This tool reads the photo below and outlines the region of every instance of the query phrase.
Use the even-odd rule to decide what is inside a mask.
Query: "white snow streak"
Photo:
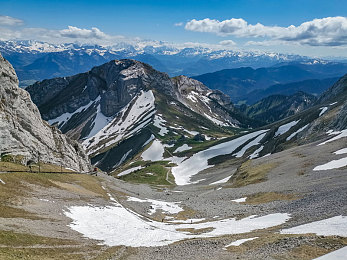
[[[315,260],[342,260],[346,258],[347,254],[347,246],[344,247],[337,250],[322,256],[314,259]]]
[[[318,144],[318,146],[323,145],[330,142],[337,140],[344,137],[347,137],[347,129],[345,129],[339,132],[332,132],[334,131],[328,132],[329,135],[338,134],[338,135],[322,143]]]
[[[141,158],[145,161],[158,161],[163,160],[163,156],[165,149],[164,151],[164,147],[162,144],[159,140],[154,140],[150,147],[145,151],[142,153]]]
[[[304,130],[304,129],[308,127],[309,124],[306,124],[306,125],[302,127],[296,131],[291,134],[291,135],[286,138],[286,141],[289,141],[290,140],[300,132]]]
[[[331,218],[302,225],[287,229],[281,230],[280,234],[301,234],[314,233],[318,235],[328,236],[332,236],[333,235],[347,237],[347,217],[345,216],[336,216]]]
[[[220,184],[228,182],[231,177],[232,176],[229,176],[220,180],[209,184],[210,185]]]
[[[254,238],[250,238],[237,240],[225,246],[226,247],[234,246],[238,246],[248,241],[249,241],[259,238],[257,237],[252,237]]]
[[[321,112],[320,112],[319,116],[322,116],[328,109],[328,107],[324,107],[320,108]]]
[[[339,168],[346,166],[347,166],[347,157],[339,159],[338,160],[334,160],[325,164],[317,166],[313,169],[313,171],[326,170],[334,169]]]
[[[259,130],[261,131],[254,132],[240,137],[227,142],[216,145],[209,148],[205,150],[198,152],[188,159],[184,161],[177,166],[172,168],[172,174],[174,175],[176,184],[179,185],[186,185],[191,183],[190,180],[192,176],[203,170],[214,166],[212,165],[208,165],[208,159],[221,155],[229,154],[234,152],[235,150],[246,142],[269,130]]]
[[[247,199],[247,197],[245,197],[241,198],[232,200],[230,200],[237,203],[241,203],[246,201]]]
[[[276,137],[285,133],[288,131],[300,121],[301,120],[296,120],[298,121],[293,121],[283,125],[279,127],[277,131],[274,136],[275,137]]]
[[[128,197],[127,201],[137,202],[144,203],[150,203],[151,205],[151,207],[148,214],[153,215],[157,210],[161,210],[167,213],[172,214],[176,214],[184,210],[183,209],[183,208],[177,205],[178,204],[181,202],[168,202],[155,200],[149,199],[141,199],[133,197]]]
[[[192,149],[193,148],[187,145],[188,144],[183,144],[183,145],[177,148],[174,152],[175,153],[176,153]]]
[[[335,155],[346,154],[347,152],[347,148],[344,148],[339,150],[333,153],[337,154]]]

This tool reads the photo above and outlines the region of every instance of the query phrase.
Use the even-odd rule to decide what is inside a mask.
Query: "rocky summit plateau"
[[[211,73],[192,78],[181,75],[172,77],[155,69],[149,64],[133,59],[112,59],[75,75],[54,77],[37,81],[24,89],[20,88],[16,72],[8,61],[0,55],[0,259],[270,259],[345,259],[347,250],[347,74],[336,77],[341,71],[321,71],[321,67],[281,64],[276,67],[255,70],[246,68]],[[221,91],[221,85],[231,93],[237,93],[237,100]],[[22,47],[13,52],[23,53],[29,50]],[[248,101],[258,95],[256,103]],[[44,45],[52,53],[51,45]],[[6,47],[13,46],[13,42],[8,42]],[[319,79],[310,77],[319,74]]]

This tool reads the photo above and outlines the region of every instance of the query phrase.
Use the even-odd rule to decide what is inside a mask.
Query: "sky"
[[[322,57],[326,56],[347,57],[347,0],[209,0],[174,0],[144,0],[82,1],[52,0],[48,1],[36,0],[0,0],[0,39],[4,40],[15,39],[27,39],[45,41],[55,43],[71,42],[90,43],[109,45],[118,42],[135,42],[147,40],[162,41],[179,46],[187,47],[200,45],[207,47],[238,50],[255,50],[298,54],[302,55]]]

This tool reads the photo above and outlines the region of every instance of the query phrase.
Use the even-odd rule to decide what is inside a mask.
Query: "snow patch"
[[[167,213],[172,214],[176,214],[184,210],[183,209],[183,208],[177,205],[181,202],[168,202],[155,200],[149,199],[141,199],[133,197],[128,197],[127,201],[137,202],[144,203],[150,203],[151,205],[151,207],[148,214],[153,215],[157,210],[161,210]]]
[[[159,134],[159,135],[164,136],[170,131],[164,126],[166,121],[167,120],[165,120],[159,115],[155,115],[154,120],[154,121],[153,125],[160,129]]]
[[[317,166],[313,169],[313,171],[326,170],[334,169],[343,167],[347,166],[347,157],[343,158],[337,160],[334,160],[325,164]]]
[[[318,235],[329,236],[334,236],[332,235],[347,237],[347,217],[345,216],[336,216],[331,218],[302,225],[287,229],[281,230],[280,234],[301,234],[314,233]]]
[[[123,171],[117,175],[118,177],[130,174],[131,173],[144,168],[145,167],[140,166],[136,166],[138,167],[135,167],[128,169],[124,171]]]
[[[134,247],[138,247],[142,246],[147,247],[164,246],[182,240],[196,238],[205,238],[226,235],[246,233],[254,230],[263,229],[283,224],[290,218],[288,214],[284,213],[279,213],[267,215],[260,217],[253,216],[238,220],[233,218],[201,223],[185,224],[177,224],[157,222],[146,218],[130,210],[125,208],[115,200],[112,206],[103,207],[83,206],[71,206],[64,213],[67,217],[72,218],[72,223],[68,226],[76,231],[91,239],[101,240],[103,244],[110,246],[117,246],[121,245]],[[203,229],[212,228],[212,230],[201,234],[193,234],[179,230],[188,228]]]
[[[295,136],[306,128],[307,128],[309,124],[306,124],[306,125],[302,127],[296,131],[291,134],[291,135],[286,138],[286,141],[289,141],[290,140]]]
[[[329,130],[327,133],[330,135],[336,135],[336,134],[338,135],[326,141],[319,144],[318,145],[318,146],[323,145],[330,142],[335,141],[341,138],[346,137],[347,137],[347,129],[344,129],[344,130],[337,132],[333,132],[332,129],[330,133]]]
[[[261,134],[253,140],[246,145],[237,153],[236,152],[236,157],[238,157],[238,158],[243,156],[246,151],[251,147],[257,145],[259,145],[261,140],[263,139],[266,134],[267,133],[262,133],[264,134]]]
[[[241,198],[232,200],[230,200],[237,203],[241,203],[246,201],[247,199],[247,197],[245,197]]]
[[[145,151],[142,153],[141,158],[145,161],[158,161],[163,160],[164,148],[164,147],[160,141],[156,139],[157,140],[154,140],[150,147]]]
[[[172,174],[174,175],[176,184],[179,185],[186,185],[191,183],[190,181],[191,177],[195,175],[199,172],[203,170],[214,166],[212,165],[208,165],[208,159],[221,155],[229,154],[234,152],[235,150],[246,142],[268,131],[269,130],[259,130],[261,131],[254,132],[240,137],[227,142],[216,145],[195,154],[188,159],[184,161],[177,166],[172,168]]]
[[[314,259],[315,260],[342,260],[346,258],[347,254],[347,246],[344,247],[337,250],[322,256]]]
[[[274,136],[275,137],[276,137],[285,133],[288,131],[300,121],[301,120],[296,120],[298,121],[293,121],[283,125],[279,127],[277,131]]]
[[[263,145],[261,146],[256,150],[249,156],[250,159],[254,159],[258,157],[259,157],[259,153],[263,150],[264,146]]]
[[[187,145],[188,144],[183,144],[183,145],[177,148],[174,152],[174,153],[178,153],[184,151],[192,149],[193,148]]]
[[[218,181],[216,181],[212,183],[208,184],[211,185],[220,184],[228,182],[231,177],[232,176],[228,176],[228,177],[222,179]]]
[[[333,153],[337,154],[335,155],[346,154],[347,152],[347,148],[344,148],[339,150]]]
[[[226,247],[234,246],[238,246],[248,241],[249,241],[259,238],[257,237],[252,237],[254,238],[250,238],[237,240],[225,246]]]
[[[324,107],[320,108],[321,112],[320,112],[319,116],[323,115],[328,109],[328,107]]]

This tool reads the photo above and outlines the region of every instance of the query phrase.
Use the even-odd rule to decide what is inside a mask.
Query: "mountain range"
[[[79,73],[89,71],[92,67],[100,65],[114,59],[121,59],[130,58],[147,63],[157,70],[168,73],[171,76],[184,75],[189,76],[218,71],[223,69],[236,68],[250,66],[255,69],[293,61],[307,63],[325,63],[320,60],[310,58],[297,55],[289,55],[274,53],[266,53],[225,50],[216,50],[200,47],[184,47],[178,48],[171,45],[160,42],[138,43],[131,44],[119,43],[113,46],[104,47],[93,45],[93,46],[74,44],[55,44],[33,41],[0,41],[0,51],[4,57],[12,63],[17,73],[22,86],[26,86],[35,81],[51,78],[65,76],[70,76]]]

